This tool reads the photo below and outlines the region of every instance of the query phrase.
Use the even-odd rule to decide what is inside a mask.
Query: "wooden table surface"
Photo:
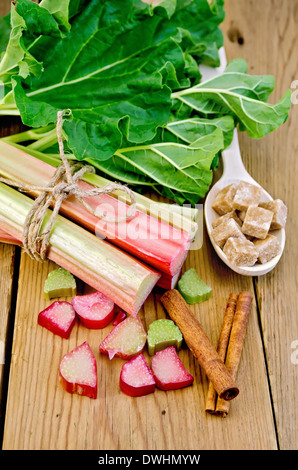
[[[192,386],[181,390],[165,392],[160,390],[146,397],[131,398],[120,392],[118,382],[123,361],[100,356],[98,352],[99,343],[109,330],[93,331],[76,326],[69,340],[63,340],[37,325],[37,314],[49,304],[43,298],[43,283],[53,264],[34,262],[16,247],[0,244],[0,294],[1,304],[0,327],[0,345],[5,347],[5,357],[0,365],[1,406],[0,425],[2,448],[8,450],[38,449],[199,450],[239,449],[284,450],[296,449],[298,441],[298,378],[297,251],[297,211],[298,134],[297,129],[298,107],[298,93],[293,87],[293,104],[289,120],[280,129],[260,140],[253,140],[241,134],[240,143],[244,163],[250,173],[273,197],[282,199],[288,206],[289,213],[286,231],[287,236],[285,252],[275,270],[263,277],[249,278],[232,273],[217,257],[205,234],[203,248],[189,253],[184,269],[194,266],[200,275],[213,289],[213,296],[202,304],[191,307],[215,346],[220,332],[224,307],[230,292],[248,290],[253,293],[254,299],[237,380],[241,393],[232,403],[228,417],[224,419],[205,414],[205,405],[208,383],[206,376],[187,349],[181,351],[182,360],[195,379]],[[228,0],[226,4],[226,18],[223,25],[227,58],[243,57],[249,63],[249,72],[256,74],[273,74],[276,78],[276,88],[271,99],[277,101],[298,77],[298,0]],[[99,392],[96,400],[66,393],[58,382],[58,367],[63,354],[86,340],[90,343],[98,361],[98,378]],[[155,319],[166,317],[157,293],[153,293],[146,302],[140,314],[145,326]],[[20,127],[18,119],[6,123],[2,118],[1,136],[18,131]],[[9,0],[2,0],[0,7],[1,15],[9,9]]]

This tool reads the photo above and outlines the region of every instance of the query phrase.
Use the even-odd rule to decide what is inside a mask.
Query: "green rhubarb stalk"
[[[50,245],[48,253],[48,258],[112,300],[121,308],[129,314],[135,316],[158,280],[160,275],[151,269],[125,253],[72,222],[58,215],[54,223],[49,240]],[[10,234],[21,241],[26,217],[34,203],[32,199],[0,182],[0,225]],[[51,211],[47,210],[41,231],[43,231],[51,215]]]

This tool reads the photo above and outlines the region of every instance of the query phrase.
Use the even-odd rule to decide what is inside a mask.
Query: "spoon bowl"
[[[237,130],[235,128],[233,139],[231,145],[222,152],[222,159],[224,168],[222,177],[212,188],[209,192],[204,205],[204,214],[207,231],[211,242],[217,254],[228,267],[239,274],[249,276],[260,276],[265,274],[275,268],[281,257],[285,246],[285,229],[274,230],[274,234],[278,239],[280,243],[280,253],[268,262],[263,264],[256,264],[250,267],[241,266],[237,266],[231,263],[221,248],[215,244],[211,234],[212,228],[212,224],[219,216],[212,207],[213,203],[218,192],[225,187],[233,183],[238,184],[242,181],[261,187],[248,173],[243,164],[239,146]],[[273,200],[270,194],[262,188],[261,202],[268,202]]]

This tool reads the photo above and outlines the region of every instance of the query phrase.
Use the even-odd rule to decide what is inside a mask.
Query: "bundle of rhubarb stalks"
[[[137,198],[137,209],[132,217],[125,219],[130,205],[119,199],[117,195],[102,194],[87,198],[90,206],[94,208],[95,214],[86,209],[74,196],[68,197],[62,204],[58,215],[52,228],[49,243],[48,258],[67,270],[95,289],[99,290],[129,314],[135,316],[156,284],[164,288],[169,289],[175,286],[187,255],[193,235],[196,231],[197,225],[193,218],[197,211],[191,209],[187,215],[178,212],[169,205],[147,202],[147,208],[142,204],[146,197]],[[3,183],[0,184],[0,215],[1,241],[21,244],[26,217],[39,193],[34,187],[47,186],[57,168],[3,142],[0,142],[0,171],[3,176],[13,182],[31,185],[30,195],[26,195],[14,188]],[[85,174],[84,179],[92,182],[79,181],[79,186],[85,189],[103,186],[103,179],[95,174]],[[51,209],[48,209],[44,221],[45,225],[51,215]],[[105,218],[96,215],[96,209],[105,212]],[[125,218],[122,222],[114,222],[115,218]],[[155,215],[160,212],[160,219]],[[108,216],[113,221],[107,222]],[[151,206],[154,216],[150,213]],[[185,223],[186,229],[182,228]]]

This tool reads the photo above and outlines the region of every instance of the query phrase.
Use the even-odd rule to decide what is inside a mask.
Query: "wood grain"
[[[121,393],[119,387],[119,375],[123,361],[99,355],[98,346],[111,327],[98,331],[90,331],[77,323],[69,340],[63,340],[37,325],[37,314],[49,303],[44,300],[42,291],[45,278],[54,265],[49,262],[38,264],[22,253],[21,261],[3,444],[3,449],[142,449],[146,450],[209,449],[295,449],[297,444],[297,366],[291,363],[291,343],[298,338],[297,293],[297,253],[295,213],[297,209],[295,194],[295,176],[297,172],[297,132],[295,128],[298,106],[294,106],[289,121],[277,131],[259,141],[253,141],[240,134],[240,142],[245,166],[255,179],[273,195],[284,200],[289,208],[286,251],[274,272],[256,280],[235,275],[217,258],[205,232],[203,248],[189,253],[184,269],[195,266],[200,277],[213,288],[213,296],[207,301],[191,308],[215,346],[220,333],[225,306],[230,292],[250,291],[256,295],[249,323],[237,379],[241,394],[232,403],[229,415],[225,420],[205,413],[205,404],[208,388],[207,378],[186,347],[179,354],[185,366],[195,378],[193,386],[181,390],[165,392],[160,390],[146,397],[130,398]],[[276,89],[271,99],[277,100],[297,77],[297,38],[298,0],[277,1],[273,0],[229,0],[226,4],[226,18],[223,28],[228,59],[241,56],[247,60],[252,73],[273,73],[276,77]],[[98,362],[98,381],[99,395],[96,400],[67,394],[58,383],[58,368],[62,355],[85,340],[89,342]],[[166,317],[159,300],[160,293],[156,291],[150,296],[140,314],[146,329],[154,319]],[[9,289],[3,293],[7,306],[9,302]],[[8,259],[12,248],[8,248],[3,259]],[[0,6],[4,13],[4,5],[10,2],[2,2]]]

